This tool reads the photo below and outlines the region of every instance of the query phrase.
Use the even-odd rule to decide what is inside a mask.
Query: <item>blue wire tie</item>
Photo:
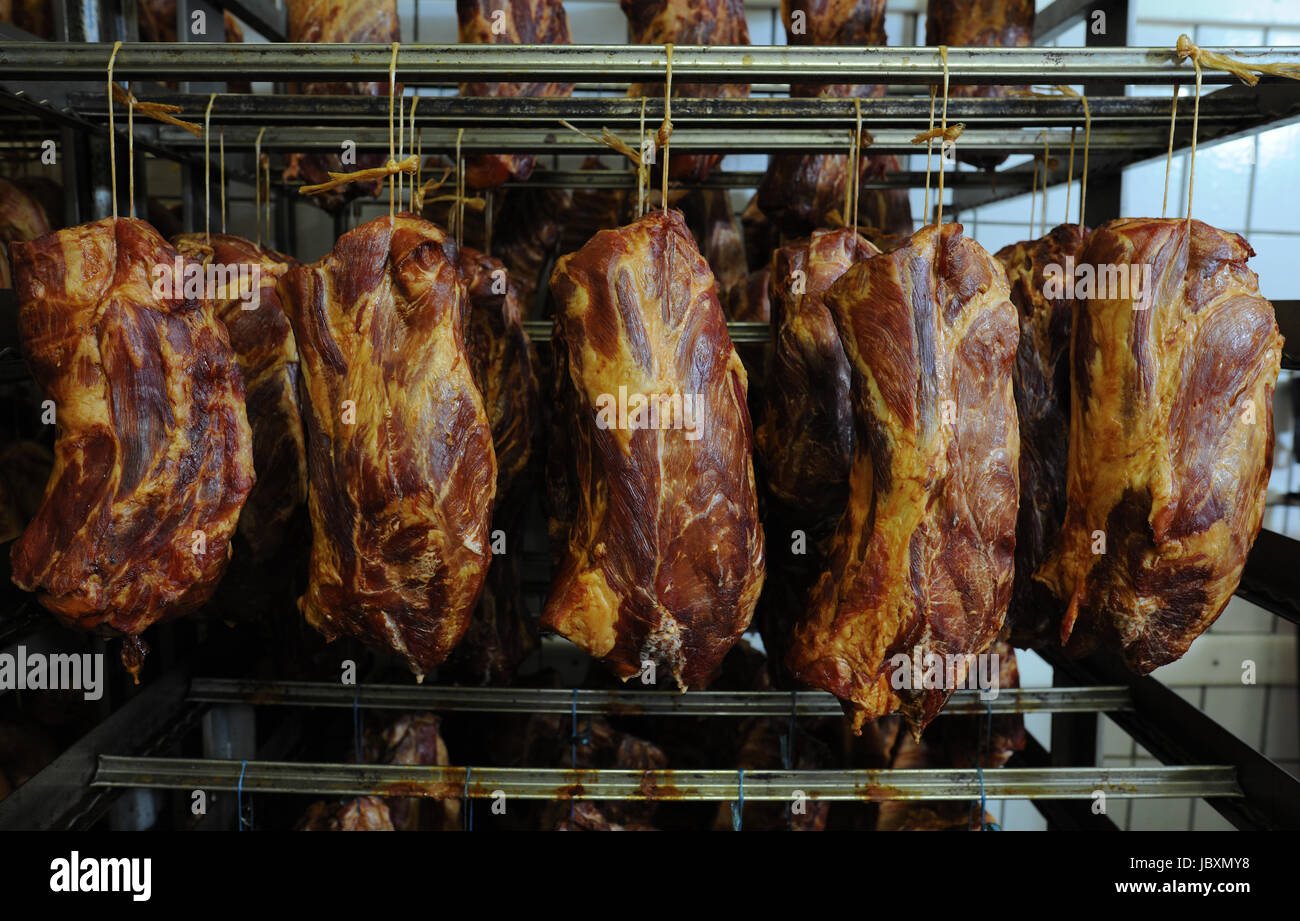
[[[465,775],[463,796],[463,800],[465,816],[465,828],[468,832],[473,830],[473,823],[472,802],[469,795],[469,790],[470,780],[472,773],[472,766],[467,766]]]
[[[745,770],[741,768],[738,772],[738,802],[732,803],[731,807],[733,831],[741,831],[743,824],[744,788],[744,778]]]
[[[353,709],[354,723],[354,734],[356,749],[356,759],[358,764],[364,763],[362,735],[361,728],[361,719],[359,709],[359,699],[360,687],[358,684],[354,698],[354,705]]]
[[[571,708],[572,729],[571,740],[571,768],[576,774],[577,766],[578,726],[577,706],[578,700],[578,688],[572,689]],[[570,800],[570,824],[572,825],[575,814],[575,802],[571,795]]]
[[[242,786],[245,774],[247,764],[247,760],[241,761],[241,769],[237,786],[237,830],[241,831],[245,830],[245,825],[242,808]]]

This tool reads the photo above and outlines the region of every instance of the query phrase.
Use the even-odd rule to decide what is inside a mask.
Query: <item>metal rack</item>
[[[814,718],[840,715],[836,699],[824,693],[568,691],[194,679],[180,668],[152,684],[0,805],[0,827],[78,827],[93,824],[116,792],[139,788],[483,798],[499,792],[524,799],[735,800],[742,784],[735,770],[631,771],[396,766],[283,762],[269,753],[247,761],[161,757],[213,707],[433,710],[444,712]],[[1113,797],[1203,797],[1239,827],[1300,827],[1300,784],[1172,692],[1101,657],[1078,664],[1054,657],[1058,680],[1071,686],[1004,691],[992,702],[957,693],[944,714],[1055,713],[1050,753],[1032,741],[1005,769],[975,770],[745,771],[742,790],[749,800],[785,801],[796,788],[817,799],[852,801],[1028,798],[1036,801],[1054,828],[1115,827],[1079,805],[1100,790]],[[1118,201],[1116,176],[1122,167],[1164,152],[1169,141],[1168,101],[1121,95],[1125,84],[1191,84],[1193,71],[1168,48],[1087,47],[1083,48],[948,49],[947,76],[952,84],[1077,84],[1090,92],[1094,189],[1088,219],[1113,217]],[[945,68],[935,48],[679,47],[673,51],[673,79],[683,83],[736,82],[782,87],[791,81],[884,83],[903,92],[860,102],[872,152],[916,153],[912,137],[929,123],[929,100],[916,89],[943,83]],[[78,221],[100,216],[107,166],[91,157],[108,124],[103,90],[109,46],[67,42],[0,44],[0,108],[8,113],[3,147],[30,143],[31,128],[59,127],[65,145],[96,167],[64,170]],[[560,118],[589,130],[606,127],[633,141],[643,100],[579,95],[568,99],[471,99],[422,93],[418,112],[425,153],[451,152],[459,139],[463,152],[601,153],[605,148],[558,125]],[[374,45],[126,44],[116,57],[114,75],[123,80],[217,84],[232,80],[387,80],[391,49]],[[412,44],[398,53],[398,80],[436,93],[470,80],[550,79],[596,87],[663,80],[667,60],[662,48],[629,46],[508,47]],[[759,98],[673,101],[673,150],[720,152],[843,151],[858,112],[851,101]],[[360,149],[387,150],[387,98],[273,95],[222,94],[212,109],[212,126],[225,128],[228,145],[247,148],[264,126],[263,148],[280,152],[336,148],[343,128]],[[1059,151],[1085,122],[1081,104],[1064,98],[951,99],[948,120],[966,124],[961,149],[1003,153],[1038,153],[1045,139]],[[1300,85],[1265,77],[1259,87],[1244,88],[1227,72],[1206,68],[1201,106],[1199,143],[1300,117]],[[1264,532],[1248,563],[1239,594],[1300,623],[1300,586],[1294,572],[1300,541]],[[1024,192],[1032,180],[1026,169],[948,173],[956,211]],[[1095,768],[1097,717],[1104,712],[1167,764],[1161,768]],[[176,129],[136,120],[136,148],[186,165],[190,190],[202,165],[202,141]],[[518,187],[624,187],[634,183],[630,172],[556,169]],[[263,0],[227,0],[222,5],[271,39],[283,38],[283,13]],[[1085,15],[1086,4],[1060,0],[1039,15],[1040,35]],[[137,94],[175,102],[196,119],[207,104],[208,94],[151,88]],[[1236,58],[1300,64],[1300,48],[1215,49]],[[0,625],[0,647],[17,641],[41,621],[30,613]],[[71,2],[62,17],[91,39],[111,36],[88,28],[90,4]],[[754,188],[762,175],[732,171],[701,184],[711,188]],[[1282,329],[1300,343],[1300,301],[1276,303]],[[280,186],[276,213],[281,239],[292,237],[291,188]],[[735,342],[767,342],[765,323],[731,323]],[[890,188],[923,185],[924,174],[905,171],[873,186]],[[1174,128],[1175,149],[1190,144],[1190,119],[1183,113]],[[549,340],[550,321],[530,321],[525,327],[535,340]],[[647,122],[663,118],[663,101],[644,101]],[[1290,347],[1286,367],[1300,367]]]

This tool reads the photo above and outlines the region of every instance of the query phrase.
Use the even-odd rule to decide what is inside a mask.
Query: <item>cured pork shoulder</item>
[[[566,426],[562,463],[552,463],[553,506],[569,519],[556,533],[562,543],[560,566],[543,613],[542,626],[565,636],[627,680],[649,662],[683,689],[705,687],[749,623],[764,578],[765,561],[751,459],[752,435],[746,401],[746,374],[728,335],[710,269],[696,247],[679,211],[656,211],[623,228],[599,232],[579,252],[560,258],[550,284],[557,303],[557,375],[565,402],[558,424]],[[626,393],[628,413],[614,410]]]
[[[857,732],[866,721],[900,709],[916,734],[934,717],[974,665],[963,657],[983,652],[1000,632],[1011,591],[1017,503],[1019,441],[1011,375],[1019,332],[1002,267],[955,223],[922,228],[897,250],[856,263],[825,294],[853,373],[852,400],[858,432],[847,507],[831,542],[828,567],[810,593],[808,614],[796,628],[787,662],[794,676],[845,700]],[[955,667],[935,688],[897,685],[895,655],[904,655],[919,671],[931,655]]]
[[[1272,404],[1282,345],[1271,304],[1259,294],[1256,275],[1245,265],[1253,252],[1243,238],[1192,219],[1125,219],[1105,223],[1090,235],[1079,252],[1079,265],[1096,268],[1098,284],[1108,289],[1076,301],[1071,357],[1071,406],[1066,517],[1059,544],[1037,575],[1067,606],[1060,636],[1070,655],[1082,655],[1098,647],[1116,648],[1133,670],[1143,674],[1177,659],[1219,615],[1238,585],[1246,557],[1260,527],[1273,454]]]
[[[107,219],[63,230],[12,247],[23,352],[38,386],[55,405],[58,430],[54,465],[41,507],[11,551],[14,580],[69,626],[127,637],[122,660],[134,672],[144,652],[137,638],[149,625],[196,609],[209,598],[225,570],[238,517],[254,481],[252,438],[246,415],[244,384],[224,326],[204,300],[155,294],[156,269],[186,262],[148,223],[132,219]]]
[[[490,561],[489,531],[497,470],[491,429],[464,344],[466,292],[454,242],[440,228],[408,213],[369,221],[340,238],[332,251],[314,265],[293,268],[280,280],[279,294],[292,323],[300,354],[310,477],[308,503],[313,530],[308,589],[298,603],[308,622],[330,639],[346,634],[401,657],[418,677],[443,661],[465,633]]]

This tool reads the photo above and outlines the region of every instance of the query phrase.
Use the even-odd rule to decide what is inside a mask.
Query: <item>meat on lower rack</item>
[[[309,510],[313,528],[309,586],[298,603],[308,622],[330,639],[345,634],[397,655],[420,677],[444,660],[464,634],[490,562],[489,529],[497,474],[491,429],[464,345],[465,290],[454,243],[443,230],[408,213],[369,221],[340,238],[332,251],[314,265],[293,268],[281,279],[279,294],[292,323],[300,354],[309,468]]]
[[[728,335],[712,277],[678,211],[656,211],[621,229],[599,232],[579,252],[560,258],[550,284],[557,303],[556,375],[566,407],[557,421],[563,462],[552,463],[550,487],[566,526],[556,529],[562,556],[543,615],[542,627],[561,633],[626,679],[655,662],[659,682],[671,679],[682,689],[705,687],[750,622],[766,569],[752,467],[752,434],[746,402],[746,375]]]
[[[1143,674],[1179,658],[1221,612],[1238,585],[1247,555],[1260,528],[1273,456],[1272,392],[1280,370],[1281,342],[1272,305],[1260,295],[1256,276],[1245,264],[1254,253],[1244,238],[1191,219],[1120,219],[1094,229],[1079,252],[1079,265],[1096,267],[1108,291],[1076,300],[1071,365],[1071,408],[1066,519],[1058,545],[1037,575],[1067,607],[1060,635],[1070,655],[1081,655],[1101,646],[1119,651],[1131,669]]]
[[[203,265],[238,271],[238,266],[256,266],[258,287],[248,291],[235,290],[211,300],[211,307],[225,326],[241,370],[245,388],[247,414],[252,431],[254,467],[257,480],[241,513],[238,530],[256,561],[269,559],[281,548],[290,519],[307,498],[306,448],[300,413],[298,389],[299,359],[293,333],[276,290],[278,279],[298,261],[245,239],[227,234],[184,234],[172,241],[178,251]]]
[[[955,223],[922,228],[897,250],[866,259],[849,269],[825,294],[853,372],[852,400],[859,433],[850,480],[848,505],[831,543],[828,567],[812,590],[807,616],[797,625],[787,663],[795,676],[844,700],[858,731],[864,722],[899,709],[918,735],[968,675],[966,655],[982,653],[1000,632],[1011,590],[1018,490],[1018,428],[1011,380],[1018,330],[1002,267]],[[905,655],[920,671],[927,656],[953,657],[954,673],[934,687],[900,687],[894,656]]]
[[[40,389],[55,405],[58,430],[53,473],[40,509],[11,551],[14,580],[70,627],[127,636],[122,661],[135,672],[144,653],[138,637],[150,624],[192,611],[208,599],[225,570],[238,517],[254,481],[252,438],[246,415],[243,380],[225,328],[208,305],[194,298],[155,296],[156,266],[174,266],[183,258],[144,221],[106,218],[12,246],[24,356]]]
[[[467,44],[525,44],[551,46],[571,43],[566,14],[561,0],[456,0],[459,42]],[[476,189],[494,188],[507,181],[524,181],[532,174],[535,159],[533,155],[492,155],[473,156],[466,160],[466,185]],[[461,84],[461,95],[475,97],[566,97],[572,92],[573,84],[549,83],[476,83]]]

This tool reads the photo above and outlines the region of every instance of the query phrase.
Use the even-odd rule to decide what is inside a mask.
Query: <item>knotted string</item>
[[[260,248],[262,242],[262,218],[261,205],[262,201],[261,194],[262,190],[261,179],[261,142],[266,126],[262,126],[259,130],[255,142],[254,178],[255,194],[255,216],[257,227],[257,242]]]
[[[1176,84],[1173,89],[1173,99],[1172,103],[1166,164],[1166,171],[1162,204],[1162,219],[1166,217],[1170,174],[1171,170],[1175,127],[1180,87]]]
[[[210,97],[205,113],[203,130],[205,170],[204,175],[205,205],[205,242],[210,244],[210,115],[217,93],[212,93]]]
[[[1194,115],[1193,122],[1189,166],[1189,177],[1186,216],[1186,220],[1189,224],[1191,219],[1194,187],[1194,178],[1196,151],[1199,122],[1199,103],[1202,85],[1201,54],[1193,52],[1191,56],[1195,72]],[[1180,39],[1180,46],[1182,42],[1183,35]]]
[[[128,167],[130,215],[133,220],[136,216],[135,190],[134,175],[134,142],[133,115],[135,107],[135,100],[130,91],[131,84],[128,82],[128,94],[131,98],[128,104]]]
[[[223,235],[227,232],[226,211],[226,192],[225,169],[224,146],[224,129],[222,126],[219,130],[219,175],[221,210],[221,226]]]
[[[1044,144],[1043,161],[1044,167],[1042,191],[1042,204],[1040,220],[1041,231],[1040,236],[1046,236],[1047,198],[1048,174],[1053,165],[1050,156],[1049,139],[1046,130],[1043,134]]]
[[[949,142],[947,136],[947,119],[946,115],[949,92],[949,69],[946,45],[939,45],[939,52],[943,66],[943,101],[941,123],[943,137],[940,148],[939,178],[936,226],[941,227],[942,223],[944,188],[944,151]]]
[[[1031,189],[1031,196],[1030,200],[1031,208],[1029,220],[1028,237],[1034,238],[1034,228],[1036,212],[1038,185],[1038,174],[1039,158],[1036,154],[1032,157],[1033,179]]]
[[[117,201],[117,176],[116,169],[114,112],[113,105],[114,95],[113,70],[116,56],[123,43],[117,40],[113,46],[107,69],[107,85],[109,118],[111,190],[113,214],[114,221],[118,218]]]
[[[1075,139],[1077,127],[1072,125],[1071,130],[1067,178],[1067,187],[1065,199],[1065,213],[1063,224],[1069,224],[1070,204],[1072,185],[1074,163]]]
[[[923,225],[929,214],[928,202],[929,203],[931,181],[930,177],[932,160],[932,144],[934,128],[934,114],[937,91],[936,86],[930,86],[930,108],[928,129],[924,136],[927,144],[926,177],[925,195],[923,209]],[[917,138],[912,139],[916,142]]]
[[[850,173],[852,190],[852,206],[850,226],[855,232],[857,228],[860,197],[862,146],[862,126],[861,97],[855,97],[855,125],[852,167]]]
[[[393,41],[389,72],[389,115],[388,119],[389,139],[389,151],[388,164],[395,163],[394,150],[394,140],[393,107],[395,91],[395,76],[397,59],[400,43]],[[393,225],[395,215],[394,194],[394,175],[390,171],[389,176],[390,210],[390,229]]]
[[[673,129],[671,121],[671,95],[673,43],[665,43],[666,61],[665,106],[664,118],[658,130],[656,140],[663,153],[661,171],[661,206],[666,214],[668,207],[668,193],[670,145],[670,140]]]

